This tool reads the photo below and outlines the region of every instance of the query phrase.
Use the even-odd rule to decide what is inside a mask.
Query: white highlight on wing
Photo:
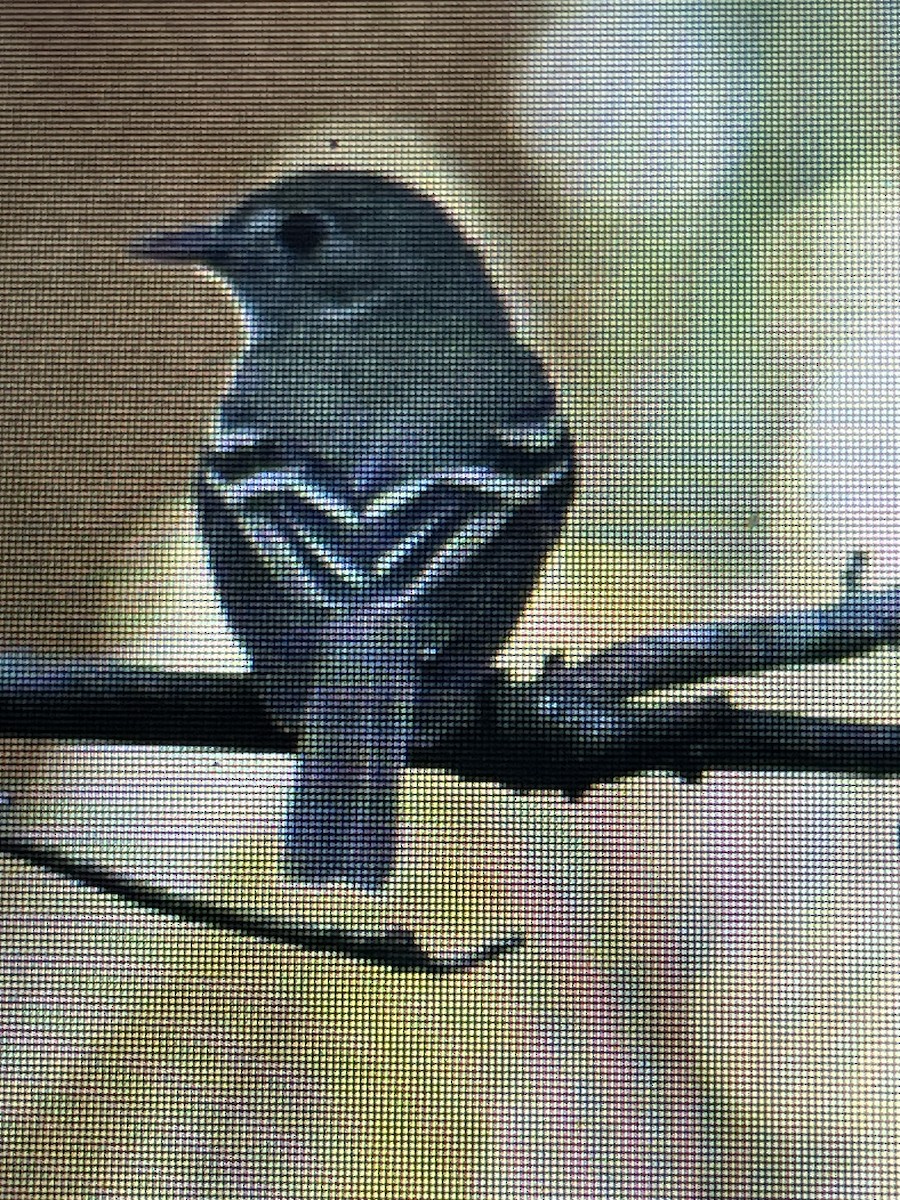
[[[213,449],[216,454],[227,454],[256,447],[262,440],[258,431],[250,427],[246,428],[233,428],[226,432],[218,429],[214,430],[214,436]]]
[[[402,562],[405,558],[432,534],[439,525],[439,518],[434,517],[415,529],[411,533],[382,555],[376,560],[373,573],[380,578],[388,576],[395,566]]]
[[[480,466],[441,471],[407,480],[376,495],[356,508],[345,497],[314,484],[300,469],[264,470],[238,481],[228,482],[212,469],[208,476],[230,507],[234,508],[249,538],[284,579],[294,578],[329,603],[323,591],[329,578],[357,592],[387,581],[440,528],[441,515],[427,516],[364,568],[354,561],[354,552],[365,553],[364,547],[354,547],[355,536],[398,514],[432,491],[460,490],[477,493],[482,507],[457,528],[448,527],[446,539],[403,591],[404,598],[420,594],[460,568],[460,564],[496,536],[521,507],[536,504],[544,492],[563,480],[571,467],[564,458],[535,478],[506,474]],[[302,527],[302,511],[289,517],[294,522],[287,527],[270,512],[254,512],[252,501],[281,497],[295,500],[338,525],[332,536]],[[543,453],[560,442],[564,431],[561,420],[527,424],[508,432],[519,447]],[[320,576],[301,560],[305,551],[322,571]],[[487,500],[491,511],[482,511]]]
[[[322,580],[306,567],[298,557],[295,542],[269,521],[251,516],[242,518],[241,523],[253,546],[257,549],[263,559],[277,569],[282,579],[300,582],[316,597],[317,602],[328,602],[322,592]],[[372,583],[370,574],[335,554],[326,547],[305,536],[302,540],[304,546],[326,569],[331,575],[338,578],[355,590],[363,590]]]
[[[225,494],[229,503],[240,505],[253,498],[274,496],[281,494],[293,496],[308,502],[316,510],[352,528],[358,527],[364,515],[347,503],[339,496],[325,490],[312,483],[306,475],[298,470],[270,470],[256,473],[242,480],[226,483],[221,481],[216,484]]]
[[[350,560],[337,554],[333,547],[315,539],[305,530],[298,529],[294,531],[304,548],[324,567],[354,587],[363,587],[370,582],[370,573],[354,565]]]
[[[542,454],[550,452],[558,447],[562,449],[565,432],[565,426],[561,417],[555,414],[550,418],[508,427],[498,431],[497,440],[502,446],[528,453]]]
[[[405,597],[412,598],[418,596],[458,570],[461,562],[470,557],[500,533],[513,514],[509,511],[478,515],[469,520],[449,538],[431,559],[426,568],[407,590]]]
[[[452,471],[444,471],[409,481],[397,487],[379,494],[366,505],[362,515],[368,518],[378,518],[400,510],[435,487],[442,486],[464,488],[480,492],[513,508],[534,502],[546,488],[561,480],[567,469],[566,463],[533,479],[501,474],[486,467],[475,467]]]

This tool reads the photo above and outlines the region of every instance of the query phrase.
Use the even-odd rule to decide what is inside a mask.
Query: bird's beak
[[[176,263],[209,265],[218,257],[220,229],[214,225],[198,225],[177,230],[156,232],[136,239],[129,246],[130,253],[136,257],[162,263]]]

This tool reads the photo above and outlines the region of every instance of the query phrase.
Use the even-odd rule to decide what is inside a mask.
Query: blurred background
[[[242,336],[230,299],[210,280],[130,262],[122,249],[136,232],[206,217],[285,169],[323,163],[384,169],[439,196],[479,243],[523,334],[546,360],[578,440],[582,483],[565,536],[504,658],[525,673],[553,650],[575,657],[641,629],[835,599],[848,553],[867,552],[865,587],[897,581],[897,233],[900,208],[896,154],[898,11],[893,3],[604,3],[6,4],[0,12],[3,231],[0,242],[0,635],[3,645],[188,667],[240,668],[193,533],[189,488],[197,450]],[[900,1196],[897,1114],[897,789],[890,782],[718,776],[692,788],[658,775],[595,789],[576,810],[555,796],[521,797],[410,772],[402,863],[382,906],[343,895],[297,896],[277,876],[277,828],[291,769],[284,760],[139,749],[14,745],[4,759],[16,826],[80,857],[244,905],[367,927],[400,922],[437,950],[514,928],[529,938],[518,956],[455,979],[414,979],[184,928],[15,865],[3,866],[0,1197],[129,1197],[752,1197]],[[742,701],[873,720],[897,720],[895,654],[834,669],[775,674],[734,687]]]

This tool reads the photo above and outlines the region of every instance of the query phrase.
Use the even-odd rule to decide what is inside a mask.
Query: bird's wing
[[[513,469],[494,456],[494,463],[445,467],[400,478],[360,497],[334,480],[324,483],[302,465],[265,469],[231,480],[208,466],[205,479],[238,522],[251,545],[282,585],[299,588],[315,603],[333,611],[347,610],[348,602],[384,599],[405,601],[440,584],[497,535],[521,509],[540,503],[543,495],[566,480],[571,469],[567,455],[547,452],[559,443],[532,425],[515,434],[507,429],[497,447],[508,456],[511,442],[518,459]],[[521,469],[523,455],[532,470]]]

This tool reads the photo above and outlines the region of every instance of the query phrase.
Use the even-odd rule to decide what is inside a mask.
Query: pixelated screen
[[[3,236],[0,269],[0,1200],[766,1200],[900,1197],[900,820],[897,590],[900,570],[897,80],[899,16],[890,0],[814,4],[666,0],[501,3],[6,4],[0,12]]]

